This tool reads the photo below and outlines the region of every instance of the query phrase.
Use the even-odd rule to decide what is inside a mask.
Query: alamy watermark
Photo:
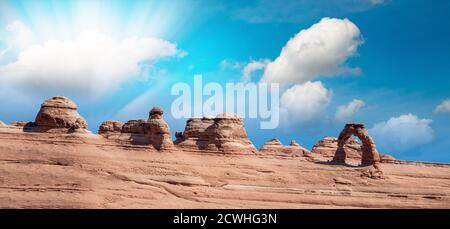
[[[194,80],[193,89],[188,83],[177,83],[172,86],[171,91],[171,96],[179,96],[172,102],[171,111],[173,118],[186,118],[195,117],[214,116],[221,113],[235,113],[244,118],[260,119],[260,129],[273,129],[278,127],[280,115],[279,112],[279,84],[275,83],[226,83],[225,87],[218,83],[208,83],[203,85],[202,75],[195,75]]]

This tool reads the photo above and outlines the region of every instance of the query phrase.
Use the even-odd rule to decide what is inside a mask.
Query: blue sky
[[[67,95],[78,103],[80,112],[88,121],[90,130],[95,131],[102,121],[110,119],[126,120],[147,117],[149,109],[154,106],[164,106],[172,132],[184,129],[185,120],[171,117],[170,106],[175,97],[170,95],[171,86],[181,81],[192,84],[193,74],[202,74],[205,82],[241,82],[245,68],[256,62],[261,68],[251,72],[251,81],[256,83],[263,79],[288,85],[280,92],[287,116],[283,116],[279,128],[261,131],[258,120],[246,119],[246,125],[249,136],[258,147],[268,139],[276,137],[286,144],[292,139],[309,148],[325,135],[337,136],[345,122],[356,121],[365,123],[381,152],[387,152],[400,159],[450,162],[450,142],[447,138],[450,132],[450,21],[448,17],[450,6],[449,1],[364,0],[320,1],[187,1],[0,1],[0,120],[7,122],[18,120],[33,120],[43,100],[56,94]],[[331,45],[332,49],[320,49],[316,41]],[[312,44],[311,49],[303,49],[301,44]],[[286,61],[289,67],[282,67],[281,61]],[[293,104],[288,101],[300,101]]]

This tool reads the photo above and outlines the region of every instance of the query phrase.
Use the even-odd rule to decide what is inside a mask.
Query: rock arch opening
[[[373,140],[370,136],[367,130],[362,123],[348,123],[341,132],[338,138],[338,147],[333,158],[333,162],[341,163],[345,163],[347,156],[344,146],[348,139],[353,135],[354,135],[360,139],[362,143],[361,150],[362,150],[361,161],[362,166],[372,165],[380,161],[380,157],[375,144]]]

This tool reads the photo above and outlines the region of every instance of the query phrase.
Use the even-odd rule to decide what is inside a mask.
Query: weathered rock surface
[[[189,149],[202,150],[221,151],[225,153],[256,153],[257,151],[255,147],[249,139],[244,127],[243,119],[234,114],[224,113],[214,118],[192,118],[188,120],[184,131],[182,135],[179,134],[175,143],[182,148]]]
[[[338,147],[338,139],[334,137],[328,136],[324,137],[324,138],[314,145],[311,151],[313,153],[321,154],[322,156],[329,157],[334,157],[334,155]],[[361,150],[361,145],[357,140],[352,137],[348,139],[348,140],[344,146],[346,151],[347,151],[347,157],[349,158],[360,159],[362,151]]]
[[[330,136],[326,136],[321,140],[313,146],[311,152],[315,154],[319,154],[325,157],[331,158],[335,156],[334,155],[338,147],[338,139]],[[362,152],[361,148],[362,144],[352,137],[350,137],[344,145],[344,148],[347,154],[347,158],[356,159],[361,160]],[[393,156],[386,154],[380,153],[381,162],[392,162],[396,160]]]
[[[22,121],[13,121],[11,124],[11,126],[20,127],[24,127],[31,124],[30,122]]]
[[[301,151],[301,153],[303,156],[307,156],[311,154],[311,152],[310,151],[299,144],[294,140],[291,140],[291,141],[288,147],[295,152],[297,151]]]
[[[383,164],[383,179],[373,179],[381,176],[374,166],[358,167],[339,164],[330,165],[327,159],[320,157],[313,161],[303,160],[299,158],[252,154],[228,155],[213,153],[197,153],[180,150],[171,154],[160,153],[149,145],[141,146],[121,144],[100,136],[87,133],[60,133],[50,132],[40,133],[20,131],[16,128],[0,128],[0,208],[139,208],[143,209],[158,208],[182,209],[189,208],[255,208],[259,209],[278,208],[450,208],[450,164],[436,163],[406,162],[402,164],[390,163]]]
[[[149,117],[148,121],[144,125],[144,132],[151,142],[154,147],[159,150],[168,150],[173,148],[173,144],[171,136],[170,128],[166,122],[163,118],[163,109],[158,107],[154,107],[149,113]]]
[[[382,162],[395,162],[396,160],[393,156],[386,154],[380,154],[381,163]]]
[[[107,121],[103,122],[99,129],[99,133],[110,139],[116,139],[120,141],[127,141],[132,144],[147,145],[145,144],[151,145],[158,150],[166,150],[173,149],[173,144],[169,127],[163,118],[163,112],[162,108],[155,107],[150,111],[148,120],[130,120],[124,124],[116,121]]]
[[[356,135],[360,139],[362,143],[361,150],[362,151],[361,156],[361,164],[364,166],[368,165],[372,165],[381,161],[380,156],[376,148],[376,146],[373,140],[366,129],[365,130],[364,124],[360,123],[348,123],[341,132],[338,138],[338,147],[335,154],[333,158],[333,162],[344,163],[347,158],[347,153],[344,147],[346,143],[352,135]]]
[[[341,177],[337,177],[333,178],[333,179],[336,184],[348,185],[352,185],[353,183],[352,181]]]
[[[181,147],[195,149],[206,149],[209,144],[209,138],[208,134],[206,130],[210,131],[213,128],[209,128],[214,124],[214,118],[209,118],[203,117],[205,118],[192,118],[188,119],[185,128],[184,132],[178,132],[177,137],[175,143]],[[212,148],[217,150],[217,147],[211,146]]]
[[[123,123],[119,121],[109,120],[102,122],[102,123],[99,128],[98,133],[101,134],[118,133],[120,133],[124,124],[125,123]]]
[[[403,161],[381,164],[372,156],[360,152],[375,147],[367,132],[354,124],[342,132],[339,139],[327,138],[315,150],[333,150],[328,158],[319,156],[313,160],[302,160],[298,158],[274,156],[268,152],[266,156],[248,153],[256,151],[247,136],[242,119],[231,114],[222,114],[215,118],[189,119],[184,133],[176,132],[178,148],[170,155],[158,153],[155,149],[169,149],[173,147],[169,127],[163,118],[163,109],[154,107],[150,112],[148,120],[131,120],[125,124],[115,121],[105,121],[99,128],[100,136],[85,131],[77,132],[50,132],[38,133],[14,126],[28,126],[32,128],[40,125],[29,122],[15,122],[10,126],[0,128],[0,208],[235,208],[430,208],[450,208],[450,164]],[[50,113],[56,118],[43,122],[53,124],[48,127],[61,129],[76,128],[64,123],[73,123],[73,118],[66,118],[77,106],[60,98],[46,105],[43,113]],[[261,149],[270,152],[292,154],[300,149],[304,155],[309,153],[294,141],[285,147],[277,138],[267,142]],[[371,159],[371,166],[361,167],[330,163],[328,159],[340,148],[345,150],[343,158],[354,161]],[[131,145],[110,141],[113,139],[143,142],[148,145]],[[235,156],[216,154],[217,150],[242,153]],[[351,157],[345,147],[356,150],[359,157]],[[363,145],[351,139],[352,133],[362,139]],[[186,150],[189,146],[207,153],[201,154]],[[388,155],[380,155],[381,161],[396,160]]]
[[[131,120],[127,121],[123,126],[122,124],[122,128],[121,132],[123,133],[140,134],[145,134],[145,126],[146,121],[142,119],[138,120]]]
[[[362,171],[361,176],[373,179],[381,179],[386,178],[383,176],[383,172],[379,163],[380,162],[376,162],[372,165],[374,166],[370,166],[366,169]]]
[[[280,151],[284,150],[285,147],[283,145],[279,140],[280,139],[271,139],[267,141],[266,141],[262,147],[261,147],[259,151],[261,152],[270,153],[276,153]]]
[[[66,128],[74,130],[79,129],[87,129],[88,125],[84,118],[77,112],[77,106],[74,102],[67,98],[62,96],[56,96],[52,98],[47,100],[42,104],[39,112],[36,117],[34,124],[39,127],[56,128]]]
[[[302,147],[294,140],[292,140],[290,144],[291,145],[285,146],[277,139],[270,139],[263,145],[259,151],[262,153],[267,154],[282,155],[301,156],[305,156],[305,155],[310,153],[308,150]]]
[[[5,126],[7,125],[2,121],[0,119],[0,127]]]

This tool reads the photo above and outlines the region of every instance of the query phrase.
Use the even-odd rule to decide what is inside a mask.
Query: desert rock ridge
[[[213,118],[193,119],[187,123],[185,131],[177,134],[173,145],[169,128],[163,117],[163,109],[155,108],[150,111],[148,120],[133,121],[128,125],[115,121],[104,122],[99,129],[99,135],[85,131],[27,131],[30,125],[0,125],[0,208],[7,208],[450,208],[450,164],[391,160],[381,160],[373,165],[360,166],[361,158],[348,156],[345,163],[334,163],[331,156],[308,151],[296,157],[286,156],[284,152],[277,153],[277,147],[303,149],[296,142],[283,146],[274,141],[269,144],[271,153],[253,151],[253,144],[248,140],[243,124],[237,116],[224,115]],[[206,145],[212,144],[213,149],[203,148],[191,144],[200,140],[206,141]],[[64,129],[74,129],[64,125]]]

